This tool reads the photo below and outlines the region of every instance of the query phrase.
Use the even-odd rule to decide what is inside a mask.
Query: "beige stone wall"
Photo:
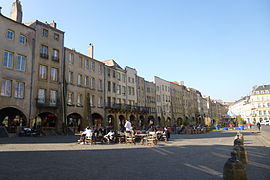
[[[56,127],[60,132],[63,126],[64,121],[62,105],[62,87],[61,85],[63,81],[62,76],[63,66],[64,44],[64,32],[61,31],[53,27],[48,24],[37,21],[33,21],[35,22],[25,23],[36,30],[35,45],[35,55],[34,59],[35,59],[33,75],[33,100],[31,103],[34,105],[32,109],[31,119],[32,121],[41,113],[47,112],[55,114],[57,117]],[[46,95],[46,105],[41,107],[37,105],[38,91],[40,89],[45,89]],[[49,106],[50,97],[50,93],[51,89],[53,91],[57,91],[57,106]],[[40,74],[39,76],[40,70],[40,65],[47,66],[47,79],[41,79]],[[44,45],[48,47],[48,54],[47,58],[41,57],[41,46]],[[52,68],[56,68],[58,71],[58,80],[53,82],[51,74]],[[53,49],[58,50],[58,60],[55,60],[52,58],[53,54]],[[43,31],[48,30],[48,37],[44,36]],[[58,36],[58,40],[55,39],[55,34],[59,35]]]
[[[32,63],[33,59],[32,52],[34,44],[33,45],[33,40],[35,37],[35,31],[31,28],[5,17],[0,14],[0,91],[2,87],[2,80],[11,80],[12,84],[11,89],[12,87],[11,97],[0,96],[0,109],[8,107],[12,107],[17,109],[24,113],[28,122],[30,114],[30,105],[31,94],[30,90],[31,86],[31,81]],[[7,68],[3,66],[4,54],[7,51],[13,53],[13,64],[12,68]],[[25,83],[24,96],[22,99],[16,98],[15,96],[16,82],[21,82]],[[16,69],[17,59],[18,54],[26,57],[26,62],[25,71],[21,71]],[[14,32],[14,40],[7,40],[7,31],[10,30]],[[22,45],[19,41],[20,35],[26,36],[26,43]]]
[[[154,83],[152,82],[145,81],[145,89],[146,103],[146,107],[149,108],[149,114],[147,118],[147,122],[149,123],[148,121],[150,116],[151,116],[155,119],[153,120],[156,125],[157,123],[157,119],[156,102],[156,87]]]
[[[75,113],[79,114],[82,118],[82,129],[89,125],[91,126],[95,125],[91,116],[91,115],[96,113],[100,115],[102,118],[101,126],[104,127],[105,120],[104,113],[104,64],[101,62],[73,50],[65,48],[65,58],[66,62],[65,64],[66,68],[65,77],[67,81],[67,93],[66,98],[67,108],[66,115],[68,116],[71,114]],[[68,76],[69,72],[73,73],[72,83],[68,81],[69,77]],[[69,102],[68,97],[69,92],[73,94],[71,103]],[[82,95],[81,104],[78,104],[78,95]],[[70,54],[73,54],[73,58],[72,63],[70,63]],[[94,78],[93,85],[91,83],[91,78]],[[79,84],[80,78],[77,77],[80,76],[82,81]]]
[[[160,101],[157,101],[157,116],[161,118],[161,122],[160,125],[163,126],[172,126],[173,124],[172,120],[171,107],[171,99],[170,86],[170,82],[167,81],[155,76],[154,79],[154,81],[156,85],[156,95],[160,97]]]

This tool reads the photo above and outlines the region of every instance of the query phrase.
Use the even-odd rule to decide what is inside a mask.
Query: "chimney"
[[[2,7],[0,5],[0,15],[1,13]]]
[[[10,18],[17,22],[22,23],[22,15],[23,17],[21,2],[19,0],[15,0],[17,1],[13,3],[12,6],[11,12],[10,14]]]
[[[94,51],[94,46],[90,43],[88,46],[88,56],[91,58],[95,58],[93,57]]]
[[[58,27],[57,26],[56,22],[54,20],[51,24],[50,22],[50,26],[54,28]]]

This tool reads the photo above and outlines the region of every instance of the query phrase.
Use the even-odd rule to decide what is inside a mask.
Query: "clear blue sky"
[[[95,58],[101,60],[114,59],[123,67],[127,65],[136,68],[139,75],[144,77],[148,80],[152,80],[155,75],[170,81],[184,81],[186,86],[198,89],[205,95],[226,101],[234,101],[249,93],[253,85],[270,84],[270,0],[264,0],[145,0],[40,0],[21,0],[24,14],[23,21],[27,22],[37,19],[44,22],[54,20],[58,23],[58,28],[66,32],[65,37],[65,47],[74,48],[81,53],[86,53],[88,44],[93,43],[95,47]],[[3,8],[2,13],[8,16],[13,0],[0,0],[0,4]]]

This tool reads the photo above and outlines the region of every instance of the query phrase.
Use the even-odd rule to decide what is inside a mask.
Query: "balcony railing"
[[[147,107],[137,106],[126,104],[107,104],[106,107],[108,109],[116,111],[121,111],[128,112],[126,111],[133,112],[138,112],[145,113],[149,113],[149,108]]]
[[[46,59],[48,59],[48,54],[44,53],[40,53],[40,57]]]
[[[57,100],[54,102],[50,101],[52,100],[50,99],[45,98],[47,99],[41,99],[37,98],[36,101],[36,106],[40,108],[58,108],[60,106],[59,99],[55,99]]]

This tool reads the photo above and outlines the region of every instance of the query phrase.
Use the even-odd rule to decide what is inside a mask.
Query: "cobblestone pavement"
[[[233,139],[236,133],[231,131],[227,132],[222,131],[218,132],[211,132],[207,134],[193,135],[173,135],[171,141],[164,143],[160,143],[155,147],[148,147],[140,145],[127,145],[123,144],[105,145],[79,145],[75,143],[77,137],[71,136],[66,137],[62,136],[53,137],[21,138],[4,138],[0,139],[0,179],[74,179],[129,180],[148,180],[201,179],[222,179],[223,166],[232,151]],[[248,152],[249,164],[246,166],[249,179],[261,179],[270,179],[270,142],[260,133],[249,131],[243,132],[245,140],[245,146]]]

